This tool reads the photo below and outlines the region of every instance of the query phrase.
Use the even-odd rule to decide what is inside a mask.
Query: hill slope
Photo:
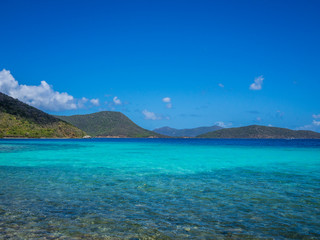
[[[201,134],[207,133],[213,131],[219,130],[223,128],[222,127],[216,126],[213,126],[209,127],[202,127],[187,129],[178,129],[167,127],[158,128],[153,130],[154,132],[165,135],[173,137],[195,137]]]
[[[63,116],[55,116],[61,119],[74,125],[87,133],[91,136],[101,136],[108,137],[112,136],[117,137],[159,137],[162,135],[147,130],[140,127],[133,122],[126,116],[120,112],[104,111],[95,113],[83,115]]]
[[[18,100],[8,96],[0,92],[0,137],[25,137],[38,138],[42,137],[55,138],[72,138],[83,137],[85,133],[79,129],[44,112],[26,104]]]
[[[284,128],[273,127],[269,127],[256,125],[251,125],[251,126],[223,129],[216,131],[200,135],[197,137],[206,138],[247,138],[270,139],[285,139],[289,138],[304,139],[316,139],[314,138],[320,139],[320,134],[312,131],[298,130],[292,130]]]

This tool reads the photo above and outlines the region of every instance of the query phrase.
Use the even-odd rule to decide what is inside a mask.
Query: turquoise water
[[[170,239],[320,239],[320,140],[231,140],[155,139],[88,139],[86,140],[0,140],[0,239]]]

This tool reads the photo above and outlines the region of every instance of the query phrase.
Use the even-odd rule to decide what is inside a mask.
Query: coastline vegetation
[[[159,129],[163,131],[158,133],[144,129],[137,125],[121,112],[105,111],[90,114],[67,116],[53,116],[0,92],[0,138],[81,138],[88,134],[92,137],[106,137],[129,138],[157,138],[178,137],[218,138],[243,138],[266,139],[320,139],[320,133],[302,130],[292,130],[283,128],[254,125],[243,127],[219,129],[219,126],[203,127],[192,129],[174,129],[167,127]],[[212,131],[197,136],[194,134],[204,131],[210,130]]]
[[[200,138],[245,138],[245,139],[249,138],[258,139],[320,139],[320,133],[315,132],[311,131],[301,130],[292,130],[284,128],[272,127],[263,126],[257,125],[251,125],[249,126],[233,128],[227,128],[211,132],[197,136]]]
[[[95,113],[82,115],[64,116],[56,116],[56,117],[69,123],[77,127],[93,137],[128,137],[133,138],[168,137],[145,129],[144,129],[137,125],[126,116],[120,112],[108,111],[103,111]]]
[[[1,93],[0,94],[0,138],[8,137],[9,138],[17,138],[15,137],[22,138],[80,138],[86,135],[84,132],[68,123],[60,120],[31,106],[28,105],[18,100]]]

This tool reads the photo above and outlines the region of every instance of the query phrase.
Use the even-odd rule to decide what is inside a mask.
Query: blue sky
[[[229,127],[257,124],[320,131],[320,81],[319,77],[320,57],[320,1],[131,1],[26,1],[2,0],[0,19],[1,32],[0,43],[0,90],[50,113],[67,115],[90,113],[103,110],[111,110],[123,112],[135,122],[148,129],[164,126],[185,128],[218,124]]]

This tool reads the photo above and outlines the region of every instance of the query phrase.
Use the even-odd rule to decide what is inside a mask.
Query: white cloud
[[[11,90],[19,87],[19,86],[18,82],[14,79],[10,72],[4,69],[0,72],[0,91],[7,94],[10,93]]]
[[[218,126],[222,127],[226,127],[227,126],[223,123],[225,122],[216,122],[215,125]]]
[[[84,103],[88,102],[88,99],[84,97],[80,100]]]
[[[217,121],[219,122],[215,122],[214,125],[225,128],[228,127],[229,127],[233,124],[231,123],[225,123],[221,121]]]
[[[312,124],[316,126],[320,126],[320,121],[313,120]]]
[[[153,112],[151,112],[145,109],[145,110],[142,111],[142,113],[145,117],[145,119],[150,120],[159,120],[162,118],[158,116]]]
[[[258,76],[260,77],[255,78],[254,83],[251,84],[249,88],[251,90],[261,90],[262,88],[263,80],[264,80],[263,76]]]
[[[121,105],[122,103],[120,99],[119,99],[116,95],[113,99],[114,104],[117,105]]]
[[[295,128],[295,130],[313,130],[314,128],[315,127],[311,124],[307,125],[306,125],[299,127]]]
[[[256,120],[260,122],[262,120],[261,117],[257,117]]]
[[[77,107],[78,105],[78,108],[83,108],[85,105],[86,102],[87,104],[88,100],[88,99],[84,97],[82,98],[78,101]]]
[[[170,97],[166,97],[161,100],[166,103],[170,103],[171,102],[171,98]]]
[[[172,108],[172,103],[169,103],[167,104],[166,105],[167,108]]]
[[[90,101],[93,105],[97,106],[101,105],[100,104],[98,97],[97,99],[91,99]]]
[[[319,128],[320,126],[320,121],[313,120],[311,124],[309,124],[296,128],[296,130],[307,130],[316,131],[320,130]]]
[[[221,83],[219,83],[218,86],[222,88],[224,88],[224,85]]]
[[[313,114],[312,117],[316,119],[320,118],[320,114]]]
[[[45,81],[41,81],[41,84],[37,86],[31,86],[20,84],[14,78],[9,71],[3,69],[0,73],[0,91],[14,98],[16,98],[26,103],[35,107],[47,110],[55,111],[75,109],[78,107],[76,101],[74,97],[65,92],[61,93],[53,90],[52,86]]]
[[[168,108],[172,108],[171,98],[170,97],[166,97],[161,100],[166,103],[167,103],[166,106]]]
[[[89,99],[85,98],[77,99],[65,92],[54,91],[53,87],[45,81],[41,81],[40,85],[27,85],[21,84],[16,80],[15,80],[10,71],[3,69],[0,73],[0,92],[1,92],[28,104],[43,110],[54,111],[72,110],[73,109],[84,108]],[[99,105],[99,99],[91,99],[90,102],[95,105]]]

